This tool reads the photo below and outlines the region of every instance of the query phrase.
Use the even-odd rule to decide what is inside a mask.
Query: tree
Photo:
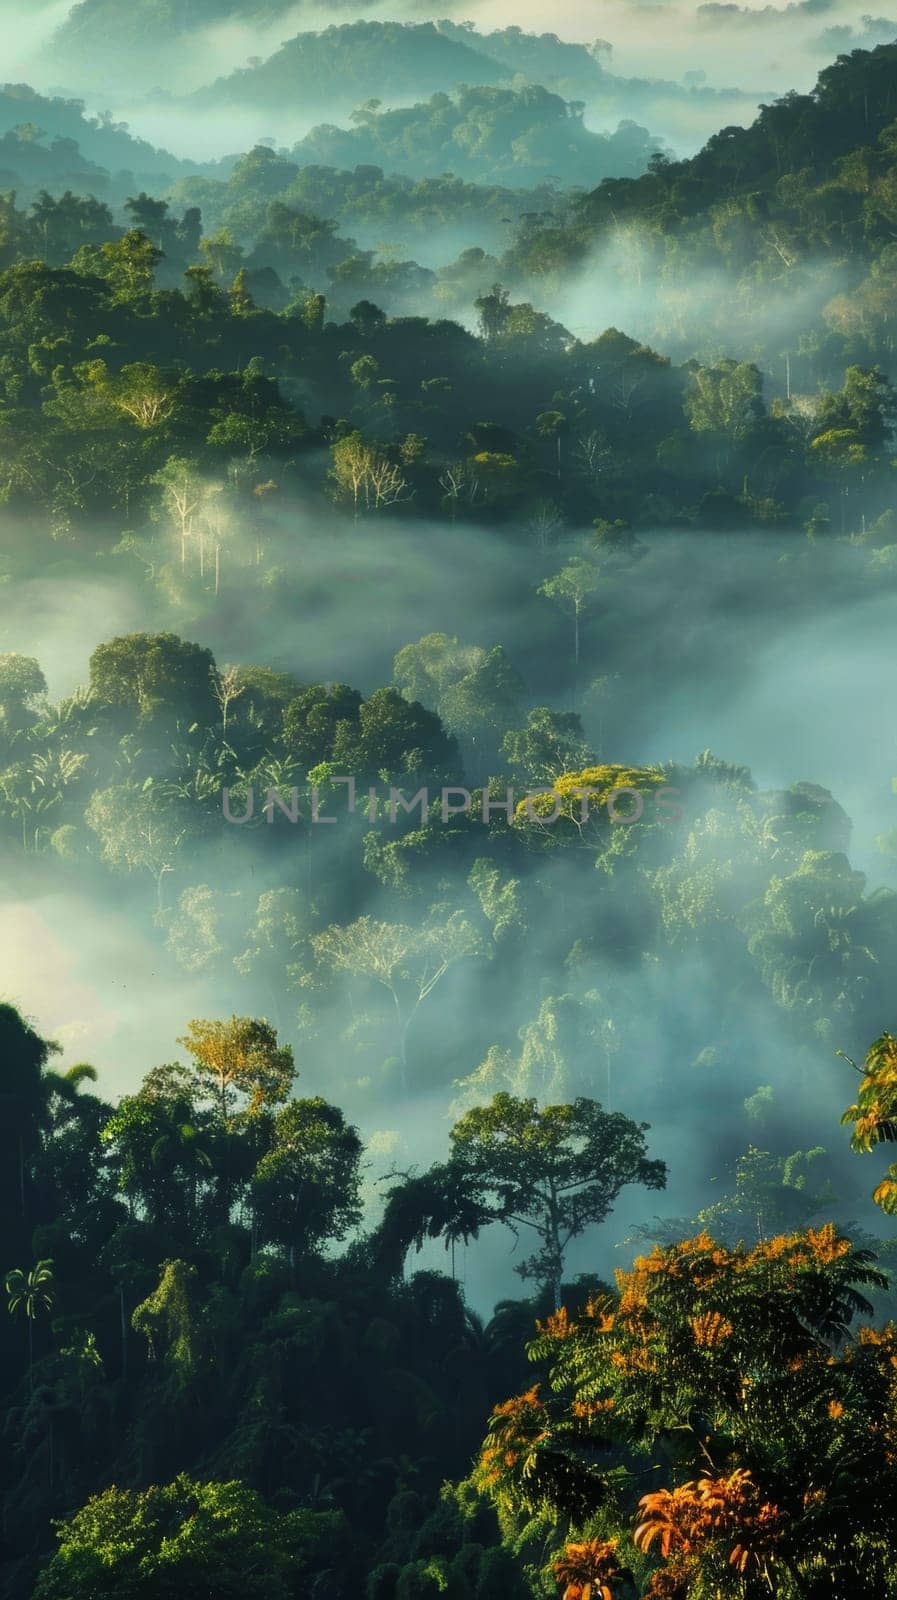
[[[831,1225],[774,1237],[752,1248],[723,1246],[706,1232],[636,1259],[631,1270],[617,1272],[617,1292],[597,1292],[572,1316],[566,1307],[540,1324],[529,1357],[547,1368],[547,1382],[496,1407],[472,1481],[496,1504],[506,1528],[522,1529],[537,1512],[542,1529],[578,1544],[596,1528],[660,1562],[652,1572],[642,1567],[645,1596],[715,1595],[813,1597],[853,1591],[858,1571],[872,1593],[888,1594],[890,1549],[882,1513],[893,1491],[894,1471],[889,1444],[896,1329],[863,1327],[847,1341],[853,1319],[872,1310],[862,1291],[886,1281],[866,1250],[856,1248]],[[631,1498],[616,1493],[614,1464],[623,1455],[630,1473],[651,1472],[655,1487],[643,1495],[634,1516]]]
[[[756,434],[766,418],[766,409],[763,404],[763,374],[754,363],[725,360],[714,366],[700,366],[693,371],[683,402],[683,407],[694,434],[705,435],[724,447],[727,454]],[[715,467],[720,473],[720,453]]]
[[[387,1191],[383,1214],[372,1240],[374,1258],[389,1277],[401,1277],[408,1251],[413,1247],[419,1251],[426,1240],[442,1238],[446,1249],[452,1250],[452,1272],[454,1277],[454,1247],[457,1242],[469,1242],[491,1221],[491,1215],[472,1193],[463,1173],[447,1162],[432,1166],[426,1173],[389,1174],[402,1179]]]
[[[595,1062],[596,1046],[606,1060],[608,1104],[612,1093],[612,1063],[615,1042],[613,1022],[605,1017],[599,1022],[592,1001],[568,994],[542,996],[535,1017],[519,1029],[520,1053],[492,1045],[476,1070],[457,1084],[463,1095],[458,1104],[479,1104],[485,1096],[504,1091],[517,1096],[535,1096],[540,1102],[557,1100],[569,1093],[571,1083],[584,1061]],[[512,888],[513,879],[501,900],[491,908],[500,914],[493,927],[493,937],[501,937],[502,912],[519,917],[514,895],[506,892]],[[512,920],[510,926],[519,934],[519,926]],[[488,915],[489,899],[484,902],[484,912]],[[471,885],[477,887],[472,873]]]
[[[46,680],[37,660],[17,652],[0,653],[0,730],[9,735],[14,733],[30,722],[47,690]]]
[[[144,190],[136,196],[132,196],[125,200],[124,208],[137,228],[161,248],[164,238],[173,227],[173,219],[168,217],[169,203],[149,195]]]
[[[170,633],[135,633],[115,638],[97,647],[90,658],[90,691],[98,704],[125,710],[145,722],[159,714],[188,723],[199,721],[204,727],[209,725],[214,715],[212,680],[214,662],[210,651]]]
[[[364,298],[352,307],[349,314],[350,320],[363,338],[370,338],[384,329],[387,321],[386,315],[381,308]]]
[[[483,647],[462,645],[457,637],[434,631],[402,647],[394,657],[393,670],[394,681],[408,700],[415,700],[438,707],[440,699],[446,689],[479,667],[485,658]]]
[[[166,945],[184,972],[200,972],[214,968],[225,953],[225,942],[229,936],[237,896],[225,894],[206,884],[187,887],[178,897],[177,906],[168,920]]]
[[[58,1549],[39,1579],[34,1600],[68,1600],[74,1592],[98,1600],[208,1600],[209,1595],[231,1600],[292,1600],[312,1571],[344,1564],[347,1530],[340,1514],[302,1509],[284,1512],[270,1508],[253,1489],[240,1482],[199,1481],[183,1474],[171,1482],[138,1491],[110,1487],[94,1497],[58,1527]]]
[[[320,1098],[291,1101],[275,1118],[271,1147],[258,1163],[251,1185],[252,1207],[260,1241],[274,1241],[290,1251],[312,1252],[327,1240],[339,1241],[360,1220],[359,1189],[359,1163],[363,1147],[357,1131],[346,1123],[340,1110]]]
[[[482,295],[473,302],[479,317],[482,336],[488,343],[496,340],[504,330],[510,315],[510,292],[497,282],[487,294]]]
[[[350,368],[350,375],[353,383],[363,391],[368,391],[380,375],[380,369],[378,362],[371,356],[367,354],[354,361]]]
[[[367,511],[382,510],[410,499],[413,493],[399,466],[394,463],[385,452],[365,441],[360,433],[354,432],[337,439],[331,447],[332,464],[331,475],[336,498],[351,501],[355,521],[362,507]]]
[[[184,274],[187,284],[186,298],[195,323],[210,321],[226,314],[228,303],[225,292],[216,282],[212,268],[206,265],[193,265],[186,268]]]
[[[580,715],[573,712],[555,712],[543,706],[528,711],[525,728],[506,732],[501,745],[501,753],[514,770],[518,771],[528,783],[552,783],[563,774],[583,768],[587,765],[589,751],[584,739]]]
[[[683,404],[693,432],[715,434],[731,442],[740,442],[754,432],[765,415],[762,396],[763,380],[759,370],[753,363],[725,360],[712,367],[700,367],[692,373],[690,385]]]
[[[198,521],[199,570],[201,579],[205,574],[205,560],[207,540],[211,543],[214,573],[214,591],[216,596],[220,594],[221,580],[221,552],[232,526],[231,509],[225,494],[223,484],[213,482],[205,484],[201,496]],[[260,558],[260,538],[257,534],[257,562]],[[215,699],[221,704],[214,678]]]
[[[602,432],[593,429],[578,437],[574,451],[574,459],[577,469],[590,485],[597,487],[613,460],[614,450]]]
[[[155,1290],[136,1307],[132,1315],[132,1328],[146,1338],[149,1359],[153,1361],[163,1357],[182,1385],[186,1383],[198,1367],[202,1346],[197,1290],[197,1266],[180,1259],[172,1259],[163,1262],[159,1282]]]
[[[243,251],[228,227],[219,228],[214,234],[206,235],[200,242],[200,252],[204,265],[210,268],[219,283],[232,279],[242,268]]]
[[[450,1167],[459,1170],[496,1219],[516,1231],[525,1226],[535,1233],[540,1249],[516,1268],[521,1275],[551,1286],[555,1305],[559,1307],[565,1251],[572,1240],[607,1217],[622,1187],[634,1182],[656,1190],[666,1185],[666,1164],[647,1158],[644,1134],[649,1124],[637,1124],[623,1114],[605,1112],[597,1102],[579,1097],[572,1104],[550,1105],[540,1110],[536,1099],[518,1099],[500,1092],[488,1106],[474,1107],[452,1128]]]
[[[309,331],[314,334],[320,334],[324,328],[326,308],[326,298],[322,293],[307,292],[302,300],[300,313],[302,320]]]
[[[0,1218],[8,1224],[17,1213],[23,1220],[26,1215],[26,1162],[38,1141],[47,1092],[44,1070],[51,1054],[59,1051],[59,1046],[42,1038],[11,1004],[0,1002],[0,1127],[3,1131],[5,1148],[3,1155],[4,1183],[0,1205]]]
[[[223,1126],[230,1122],[236,1097],[240,1096],[247,1102],[246,1114],[251,1117],[286,1100],[296,1073],[291,1046],[278,1044],[276,1031],[266,1020],[234,1016],[227,1021],[192,1020],[185,1035],[177,1041],[190,1053],[197,1084],[213,1095]]]
[[[110,1156],[120,1191],[126,1196],[132,1216],[137,1206],[154,1225],[171,1234],[183,1231],[195,1222],[199,1181],[210,1169],[208,1114],[198,1108],[195,1081],[184,1067],[171,1063],[148,1072],[136,1094],[123,1096],[102,1130],[101,1139]]]
[[[257,308],[250,289],[248,275],[245,267],[240,267],[233,279],[228,294],[232,315],[239,317],[249,317]]]
[[[845,370],[844,385],[840,392],[823,394],[816,415],[813,448],[819,448],[821,437],[830,434],[850,435],[862,452],[862,458],[882,450],[890,439],[897,414],[897,395],[887,376],[877,367],[869,368],[852,365]]]
[[[750,903],[742,912],[742,924],[748,935],[748,949],[778,1003],[789,1010],[798,1007],[823,1019],[832,1011],[854,1011],[864,1002],[878,961],[873,947],[875,903],[863,900],[864,875],[853,871],[842,851],[807,850],[799,857],[795,871],[771,879],[762,900]]]
[[[162,490],[163,503],[176,526],[180,542],[180,559],[182,569],[186,564],[186,550],[193,528],[194,520],[203,502],[203,484],[196,465],[187,458],[172,456],[156,475],[154,480]]]
[[[521,884],[518,878],[504,875],[488,858],[480,858],[473,863],[468,879],[468,884],[478,898],[483,914],[489,923],[493,939],[497,945],[508,942],[522,944],[528,931]]]
[[[447,684],[440,695],[438,707],[442,722],[454,733],[465,736],[476,746],[486,733],[501,734],[519,715],[525,691],[522,679],[501,646],[482,652],[482,658],[472,670],[453,683]]]
[[[163,793],[161,786],[130,783],[95,791],[84,812],[85,823],[99,838],[101,859],[116,871],[125,872],[146,871],[153,878],[156,888],[156,914],[161,917],[163,906],[163,885],[166,876],[174,871],[179,853],[194,824],[194,819],[182,803],[179,807]]]
[[[527,529],[534,535],[541,553],[544,554],[548,545],[560,531],[564,524],[564,517],[562,509],[556,502],[540,499],[535,503],[527,520]]]
[[[569,421],[563,412],[552,410],[541,413],[536,417],[535,428],[538,437],[547,441],[554,440],[556,446],[557,476],[560,481],[562,468],[562,439],[569,431]]]
[[[283,711],[282,744],[290,759],[305,772],[325,761],[333,760],[337,738],[346,736],[347,728],[357,729],[362,699],[360,692],[340,683],[310,685],[290,699]]]
[[[443,469],[439,477],[439,485],[443,492],[443,509],[448,507],[453,523],[456,519],[458,505],[463,500],[471,507],[477,504],[484,494],[478,469],[472,460],[462,460],[448,463]]]
[[[886,1032],[873,1042],[866,1054],[857,1101],[846,1110],[841,1123],[853,1126],[852,1149],[866,1154],[882,1143],[897,1143],[897,1038]],[[889,1215],[897,1215],[897,1162],[894,1162],[873,1193],[872,1199]],[[838,1052],[856,1071],[861,1071],[851,1059]]]
[[[825,1150],[819,1147],[779,1157],[750,1146],[745,1154],[738,1157],[735,1164],[735,1182],[731,1192],[698,1214],[698,1224],[729,1240],[753,1238],[758,1243],[780,1231],[806,1225],[819,1213],[831,1208],[836,1199],[829,1182],[808,1186],[811,1165],[825,1156]]]
[[[332,969],[367,979],[387,990],[394,1007],[396,1047],[404,1081],[407,1076],[407,1044],[409,1031],[418,1011],[450,969],[478,949],[478,935],[462,913],[454,913],[445,920],[417,929],[401,924],[387,923],[365,916],[346,926],[334,925],[311,938],[317,960]]]
[[[29,1386],[32,1380],[33,1356],[33,1334],[34,1324],[41,1312],[50,1312],[55,1296],[53,1285],[53,1261],[49,1258],[38,1261],[27,1273],[20,1269],[14,1269],[7,1274],[5,1281],[9,1315],[14,1316],[20,1312],[26,1319],[28,1331],[28,1364]]]
[[[212,669],[211,679],[213,693],[221,712],[221,723],[222,739],[226,740],[228,720],[231,707],[241,695],[245,693],[247,686],[243,680],[239,666],[231,664],[221,669]]]
[[[123,302],[139,300],[148,294],[152,287],[156,270],[164,254],[138,227],[127,231],[117,239],[104,241],[97,249],[85,243],[75,253],[72,264],[77,271],[86,275],[96,275],[107,280],[114,299]]]
[[[94,393],[118,411],[126,415],[144,432],[160,427],[171,418],[177,399],[177,382],[152,363],[138,362],[124,366],[118,374],[111,376],[105,362],[98,360],[76,369],[76,374],[84,379]]]
[[[580,625],[581,617],[591,598],[600,587],[602,579],[602,568],[586,557],[578,556],[539,586],[537,592],[572,613],[573,625],[574,662],[577,668],[580,660]]]
[[[358,706],[357,721],[345,720],[336,727],[332,745],[332,758],[340,772],[353,774],[356,778],[453,777],[457,771],[458,752],[455,740],[446,732],[438,716],[415,701],[409,702],[393,688],[385,687],[374,691]]]

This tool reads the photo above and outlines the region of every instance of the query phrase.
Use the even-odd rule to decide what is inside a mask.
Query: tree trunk
[[[120,1281],[119,1286],[120,1316],[121,1353],[121,1372],[123,1380],[127,1378],[128,1363],[127,1356],[127,1320],[124,1287],[124,1283]]]
[[[394,989],[392,992],[397,1022],[397,1042],[401,1073],[401,1080],[403,1088],[407,1086],[407,1036],[411,1018],[403,1019],[398,993]]]
[[[561,1308],[561,1299],[563,1268],[563,1251],[560,1242],[556,1200],[552,1185],[552,1192],[546,1219],[545,1240],[551,1263],[550,1284],[552,1291],[555,1312]]]

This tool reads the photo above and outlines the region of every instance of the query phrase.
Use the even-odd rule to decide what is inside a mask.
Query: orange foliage
[[[613,1396],[593,1401],[573,1401],[571,1409],[572,1415],[578,1419],[592,1420],[595,1416],[612,1411],[616,1405]]]
[[[569,1319],[566,1307],[562,1306],[555,1312],[549,1315],[544,1323],[538,1320],[536,1322],[536,1328],[538,1333],[560,1340],[573,1336],[577,1330],[577,1324]]]
[[[620,1572],[615,1556],[617,1541],[590,1540],[582,1543],[568,1543],[562,1555],[555,1559],[551,1566],[556,1582],[564,1585],[562,1600],[614,1600],[609,1582]]]
[[[691,1326],[694,1333],[696,1343],[700,1346],[712,1348],[722,1343],[732,1335],[734,1328],[730,1320],[718,1312],[709,1312],[691,1319]]]
[[[782,1516],[776,1507],[760,1500],[758,1489],[747,1470],[737,1469],[727,1477],[705,1478],[686,1483],[671,1491],[663,1490],[644,1496],[639,1503],[643,1521],[636,1527],[633,1537],[637,1548],[646,1552],[655,1544],[661,1556],[695,1556],[710,1544],[723,1542],[729,1545],[728,1562],[742,1573],[753,1559],[759,1566],[773,1554],[782,1526]]]
[[[538,1384],[529,1390],[498,1405],[493,1409],[488,1440],[480,1452],[479,1468],[484,1486],[493,1487],[505,1476],[502,1469],[511,1470],[528,1456],[534,1447],[548,1436],[548,1414],[544,1403],[538,1396]]]

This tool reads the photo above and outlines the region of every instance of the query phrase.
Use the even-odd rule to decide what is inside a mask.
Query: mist
[[[362,528],[298,502],[281,523],[294,555],[288,590],[246,606],[234,592],[192,614],[143,592],[137,580],[34,579],[0,590],[0,648],[28,650],[42,661],[53,699],[69,694],[86,679],[88,656],[100,641],[138,626],[169,630],[211,647],[218,661],[268,666],[306,681],[337,680],[370,692],[390,680],[393,654],[416,637],[441,630],[474,647],[501,645],[523,675],[529,703],[581,709],[587,741],[600,759],[628,764],[689,763],[707,745],[723,761],[748,765],[760,790],[784,790],[803,779],[829,788],[853,821],[850,862],[870,875],[869,888],[893,878],[874,841],[894,823],[897,701],[888,691],[893,594],[870,591],[844,550],[787,575],[776,538],[751,533],[646,531],[644,558],[584,626],[584,670],[576,684],[557,646],[558,620],[533,594],[543,559],[480,527],[443,530],[420,521]],[[0,908],[5,946],[15,954],[3,988],[64,1051],[63,1065],[87,1058],[100,1068],[100,1089],[113,1098],[134,1090],[150,1066],[177,1056],[175,1040],[189,1016],[228,1014],[237,1003],[226,961],[206,972],[187,971],[166,937],[180,896],[190,885],[212,884],[247,915],[259,894],[288,878],[313,899],[351,870],[356,834],[341,812],[338,827],[299,830],[277,817],[278,854],[259,833],[224,827],[177,870],[160,924],[146,889],[97,876],[82,890],[40,867],[31,868],[29,892],[17,871]],[[613,1059],[589,1035],[569,1053],[562,1092],[588,1094],[651,1125],[650,1147],[670,1162],[670,1186],[654,1207],[661,1216],[688,1216],[700,1208],[749,1141],[784,1153],[821,1142],[831,1153],[844,1220],[872,1220],[836,1131],[846,1091],[843,1065],[823,1049],[813,1067],[813,1102],[796,1115],[793,1079],[812,1070],[788,1029],[758,998],[720,1015],[720,974],[687,949],[662,967],[597,958],[588,967],[589,1015],[612,1020],[620,1041]],[[373,1049],[346,1042],[345,989],[339,985],[323,1003],[313,1038],[298,1025],[299,995],[279,994],[276,1024],[296,1050],[300,1092],[337,1100],[384,1156],[372,1158],[368,1194],[374,1214],[386,1174],[443,1159],[459,1088],[495,1043],[510,1049],[548,996],[563,993],[573,978],[544,969],[545,947],[563,949],[565,922],[602,918],[608,888],[576,865],[556,867],[532,959],[523,945],[510,987],[486,959],[461,965],[437,992],[411,1033],[412,1068],[406,1085],[376,1066],[378,1025],[371,1024]],[[517,1292],[511,1240],[495,1229],[459,1265],[474,1305]],[[626,1194],[600,1236],[576,1248],[570,1267],[609,1274],[632,1249],[628,1232],[646,1216],[643,1195]],[[362,895],[365,916],[418,916],[371,880]],[[466,745],[455,782],[480,786],[494,769],[491,758]],[[271,1014],[271,992],[250,982],[240,986],[238,1010]],[[745,1116],[744,1103],[766,1084],[773,1094],[760,1126]],[[445,1255],[434,1245],[416,1264],[445,1267]],[[720,1057],[710,1080],[699,1059],[710,1049]],[[611,674],[610,696],[588,692]],[[674,824],[684,845],[689,819]]]
[[[0,1221],[8,1313],[0,1321],[0,1600],[114,1597],[265,1600],[580,1595],[853,1593],[897,1596],[882,1507],[893,1504],[897,1171],[886,1150],[897,1122],[897,702],[893,642],[897,581],[897,21],[840,0],[575,0],[426,5],[423,0],[39,0],[26,17],[0,0],[8,47],[0,119]]]

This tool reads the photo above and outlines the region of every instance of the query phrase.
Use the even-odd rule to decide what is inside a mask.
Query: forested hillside
[[[464,83],[484,84],[510,77],[512,73],[463,41],[445,36],[430,21],[414,25],[373,22],[336,25],[319,33],[298,34],[267,60],[239,71],[195,93],[195,104],[219,109],[230,105],[285,106],[299,98],[304,108],[331,108],[342,105],[348,110],[373,97],[390,104]]]
[[[163,189],[182,174],[198,170],[197,164],[180,159],[135,137],[110,117],[86,115],[84,101],[42,95],[26,84],[6,84],[0,91],[0,181],[23,197],[32,198],[43,188],[57,194],[69,188],[82,195],[102,195],[120,205],[136,185],[151,184]]]
[[[696,323],[711,318],[715,337],[752,345],[767,358],[786,348],[799,358],[839,345],[857,352],[891,351],[888,308],[891,296],[897,43],[853,52],[822,71],[812,94],[787,96],[766,107],[748,128],[723,128],[695,157],[682,162],[653,157],[650,170],[640,178],[606,182],[572,204],[567,226],[532,227],[511,252],[510,264],[526,281],[544,281],[548,295],[610,250],[620,251],[626,272],[642,286],[658,282],[664,303],[658,321],[668,323],[676,339],[693,340]]]
[[[897,42],[837,57],[813,88],[750,110],[762,54],[717,75],[610,72],[616,46],[481,20],[324,18],[310,6],[118,6],[87,0],[53,23],[52,73],[0,94],[0,1274],[0,1598],[8,1600],[781,1600],[895,1600],[897,1166],[883,1151],[897,1131],[897,756],[891,687],[897,567],[897,363],[894,356]],[[689,22],[708,29],[885,31],[842,10]],[[172,156],[99,107],[102,74],[135,118],[170,116]],[[698,119],[729,103],[746,122],[679,145],[664,107]]]
[[[78,0],[52,35],[49,46],[54,66],[77,74],[92,87],[103,78],[149,88],[171,82],[185,67],[184,57],[193,42],[204,38],[206,51],[216,31],[228,28],[268,28],[302,9],[294,0],[203,0],[138,0],[124,8],[113,0]]]

